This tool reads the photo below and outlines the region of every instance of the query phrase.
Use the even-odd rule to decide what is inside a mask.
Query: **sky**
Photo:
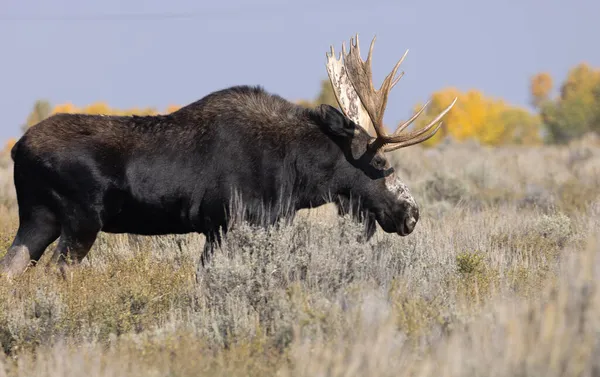
[[[338,54],[342,44],[358,33],[364,60],[372,37],[377,36],[373,56],[373,76],[377,88],[407,48],[409,52],[401,67],[405,74],[388,99],[385,122],[390,125],[408,117],[416,103],[426,101],[434,91],[451,86],[462,90],[477,89],[489,96],[501,98],[515,105],[529,106],[529,80],[536,72],[550,72],[556,84],[562,82],[570,68],[583,61],[600,68],[600,51],[598,47],[600,0],[449,0],[376,1],[336,0],[322,1],[226,0],[212,1],[172,0],[0,0],[0,106],[3,117],[0,127],[0,140],[21,136],[21,128],[36,99],[47,99],[54,105],[67,102],[80,106],[103,100],[113,107],[124,108],[153,106],[162,111],[170,104],[183,105],[198,100],[212,91],[239,84],[259,85],[290,100],[313,99],[318,93],[321,79],[326,78],[325,55],[332,44]]]

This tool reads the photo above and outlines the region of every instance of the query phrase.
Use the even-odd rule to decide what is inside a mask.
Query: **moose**
[[[406,52],[384,80],[379,90],[374,89],[371,70],[374,36],[366,60],[362,61],[357,34],[346,53],[345,43],[338,59],[333,48],[327,53],[326,68],[340,109],[327,105],[305,107],[268,92],[260,86],[239,85],[216,91],[171,113],[148,116],[116,116],[60,113],[51,116],[28,129],[11,150],[18,207],[19,226],[12,244],[0,262],[0,274],[9,277],[21,274],[32,264],[37,263],[49,245],[59,239],[50,261],[63,272],[80,263],[90,250],[100,232],[151,235],[202,233],[206,239],[201,259],[203,265],[220,245],[234,214],[234,203],[243,203],[241,214],[246,221],[266,226],[272,225],[283,219],[291,219],[298,210],[318,207],[327,203],[337,203],[340,214],[350,210],[367,223],[367,239],[373,234],[376,222],[386,232],[406,236],[412,233],[419,219],[419,206],[386,157],[386,153],[420,143],[432,137],[442,125],[441,118],[455,105],[456,99],[425,127],[409,132],[403,132],[423,111],[429,102],[391,134],[386,133],[383,119],[389,93],[404,74],[395,77]]]

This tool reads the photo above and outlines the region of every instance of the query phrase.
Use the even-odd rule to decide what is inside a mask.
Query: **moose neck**
[[[333,140],[326,136],[318,129],[311,129],[309,135],[306,136],[305,141],[298,146],[294,160],[295,172],[293,193],[294,191],[294,197],[298,198],[296,205],[297,209],[311,208],[318,207],[331,202],[335,201],[344,184],[340,180],[338,171],[344,160],[344,155],[340,148]]]

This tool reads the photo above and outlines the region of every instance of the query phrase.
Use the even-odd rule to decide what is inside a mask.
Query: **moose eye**
[[[373,162],[373,166],[378,169],[382,169],[385,168],[386,162],[386,160],[382,157],[378,155],[374,157]]]

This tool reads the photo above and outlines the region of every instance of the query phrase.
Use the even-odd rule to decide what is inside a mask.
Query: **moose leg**
[[[76,229],[75,231],[70,229],[64,229],[60,237],[59,243],[52,257],[52,263],[58,266],[59,270],[64,278],[65,278],[70,267],[80,264],[82,260],[86,257],[94,243],[99,231],[93,228]]]
[[[200,259],[201,267],[204,268],[208,265],[212,256],[216,249],[221,247],[222,241],[221,234],[217,231],[213,232],[206,233],[206,240],[204,246],[203,252]]]
[[[65,278],[67,269],[71,266],[80,264],[87,255],[94,243],[102,226],[95,220],[96,216],[89,212],[74,206],[76,210],[71,212],[73,216],[62,219],[62,230],[57,248],[55,250],[51,260],[53,264],[58,265],[60,271]]]
[[[205,242],[202,254],[201,255],[199,263],[197,264],[195,277],[196,283],[200,283],[202,279],[203,271],[207,268],[212,256],[217,249],[221,247],[222,243],[222,238],[221,234],[217,231],[213,231],[205,233]],[[226,233],[223,231],[223,235]]]
[[[32,261],[37,262],[41,257],[48,246],[58,238],[61,230],[61,226],[54,214],[48,208],[38,206],[33,210],[21,209],[20,214],[20,224],[16,236],[6,254],[0,261],[0,275],[4,275],[9,278],[23,273]]]

